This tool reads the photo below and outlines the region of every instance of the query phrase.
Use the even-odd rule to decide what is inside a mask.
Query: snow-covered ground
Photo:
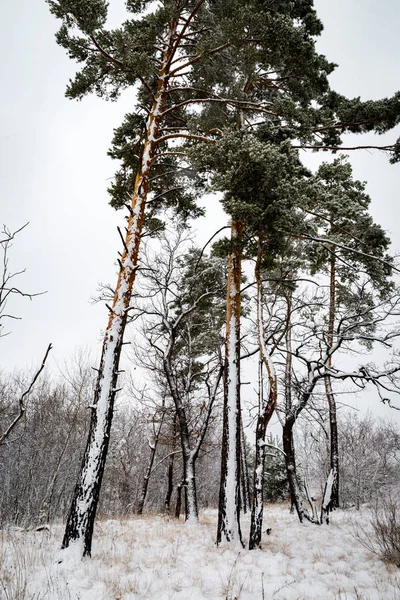
[[[69,556],[57,564],[62,525],[54,525],[47,531],[36,532],[11,529],[0,533],[0,600],[130,600],[137,599],[172,600],[330,600],[400,600],[400,569],[386,565],[360,545],[353,535],[355,523],[360,513],[336,511],[330,526],[300,526],[295,515],[290,515],[287,506],[268,506],[265,511],[264,528],[271,528],[271,534],[265,537],[262,551],[254,551],[215,545],[216,525],[216,511],[203,511],[200,525],[193,526],[162,516],[146,516],[124,520],[101,521],[96,524],[92,558],[81,561]],[[248,532],[248,518],[243,518],[243,532]]]

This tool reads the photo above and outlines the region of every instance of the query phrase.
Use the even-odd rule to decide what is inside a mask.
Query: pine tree
[[[321,238],[326,242],[316,242],[310,247],[311,273],[321,270],[327,272],[329,279],[329,302],[326,339],[327,350],[329,354],[336,343],[335,332],[336,310],[341,305],[350,306],[353,301],[350,289],[352,281],[359,279],[363,274],[367,276],[377,290],[384,296],[390,292],[392,284],[389,278],[392,272],[390,265],[392,259],[386,254],[389,244],[389,239],[380,226],[375,223],[368,211],[370,200],[365,191],[365,184],[353,179],[351,166],[342,156],[331,163],[322,164],[315,175],[315,185],[323,187],[318,191],[315,204],[312,209],[314,237]],[[328,523],[329,511],[339,507],[339,484],[340,478],[338,433],[336,403],[331,378],[328,373],[324,380],[329,409],[330,437],[330,471],[325,489],[321,520]],[[342,244],[345,248],[330,245],[329,241]],[[332,365],[332,356],[328,362],[328,372]]]
[[[118,376],[119,362],[130,299],[137,269],[141,231],[146,217],[150,228],[155,222],[155,215],[162,205],[173,206],[184,218],[199,212],[194,202],[199,185],[188,162],[186,148],[171,148],[170,140],[184,141],[188,145],[214,141],[225,126],[247,118],[256,115],[265,117],[270,128],[284,128],[288,135],[312,144],[314,138],[310,132],[327,128],[330,143],[339,143],[336,133],[347,127],[335,118],[350,120],[353,128],[374,128],[378,120],[382,130],[392,127],[398,117],[399,97],[379,103],[350,102],[328,91],[327,75],[334,67],[315,52],[313,37],[321,32],[322,27],[315,14],[311,0],[275,3],[271,6],[255,0],[248,2],[236,0],[214,2],[167,0],[157,3],[146,0],[126,0],[126,9],[131,16],[117,30],[106,29],[108,3],[103,0],[48,0],[51,12],[63,22],[56,39],[70,57],[83,65],[67,89],[67,97],[79,99],[91,92],[114,101],[125,88],[139,84],[137,108],[116,131],[111,156],[120,161],[121,166],[111,187],[112,203],[117,207],[128,205],[129,215],[117,283],[104,340],[88,441],[64,536],[63,547],[67,547],[71,541],[80,541],[83,555],[90,554],[93,526],[107,452]],[[239,389],[238,360],[232,362],[235,374],[227,373],[227,381],[234,381],[230,389]],[[238,340],[239,322],[236,299],[230,329]],[[145,216],[146,202],[149,193],[153,194],[150,210]],[[360,126],[359,115],[368,111],[374,116],[362,119]],[[232,523],[238,521],[234,510],[229,518]],[[230,264],[239,270],[240,258]],[[310,103],[320,97],[318,108]],[[230,283],[241,279],[236,276],[230,276]],[[198,112],[191,110],[195,106],[202,109]],[[232,527],[225,523],[226,533]]]
[[[154,222],[155,215],[162,206],[173,206],[183,218],[199,212],[193,201],[197,182],[185,159],[185,149],[170,148],[169,142],[176,139],[187,143],[212,142],[224,123],[235,120],[238,108],[244,113],[267,113],[268,100],[255,104],[242,92],[247,76],[246,63],[273,37],[277,37],[277,30],[273,25],[274,19],[285,28],[285,23],[279,15],[263,11],[263,6],[238,1],[220,2],[166,0],[159,3],[126,1],[126,9],[132,16],[119,29],[107,30],[107,3],[103,0],[48,0],[51,12],[63,22],[56,39],[71,57],[83,66],[67,89],[67,97],[79,99],[92,92],[106,99],[116,100],[121,91],[138,83],[139,88],[136,112],[127,116],[115,133],[111,156],[120,161],[121,167],[110,190],[114,207],[123,207],[128,201],[129,215],[117,283],[104,340],[88,441],[65,532],[63,547],[68,547],[71,541],[81,542],[83,555],[90,554],[94,521],[107,452],[118,376],[119,362],[130,299],[137,269],[139,248],[148,194],[152,193],[150,210],[146,216],[150,227]],[[303,59],[314,53],[304,44]],[[329,70],[329,64],[321,58],[322,69]],[[205,107],[200,113],[193,112],[192,107]],[[303,31],[299,30],[296,37],[302,39]],[[310,17],[308,27],[315,27]]]

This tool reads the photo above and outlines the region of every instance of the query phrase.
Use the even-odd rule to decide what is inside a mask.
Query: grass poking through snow
[[[360,517],[359,513],[338,511],[334,513],[331,526],[300,525],[295,515],[290,515],[287,506],[266,506],[263,528],[271,528],[271,535],[265,535],[262,551],[251,551],[227,545],[215,546],[216,511],[205,511],[198,526],[193,527],[162,516],[147,516],[129,519],[101,521],[96,524],[92,558],[80,561],[66,560],[57,564],[58,548],[63,532],[61,525],[53,525],[50,531],[35,532],[10,529],[0,532],[0,600],[293,600],[400,600],[400,570],[386,565],[359,544],[352,534],[354,523]],[[248,532],[248,518],[243,518],[243,531]]]

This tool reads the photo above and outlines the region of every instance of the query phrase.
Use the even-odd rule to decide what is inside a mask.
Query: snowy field
[[[352,511],[335,513],[331,526],[301,526],[294,515],[290,515],[286,506],[266,507],[264,525],[273,531],[265,539],[262,551],[251,551],[214,545],[217,511],[202,512],[200,525],[192,526],[161,516],[101,521],[96,524],[92,558],[79,561],[70,556],[57,565],[58,549],[62,535],[62,525],[54,525],[47,531],[35,532],[12,529],[0,532],[0,600],[124,600],[143,599],[166,600],[330,600],[400,600],[400,569],[386,565],[362,547],[353,535],[355,524],[360,515]],[[243,530],[247,535],[249,519],[243,518]]]

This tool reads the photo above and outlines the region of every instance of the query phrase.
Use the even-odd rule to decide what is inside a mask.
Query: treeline
[[[67,378],[59,381],[45,373],[27,403],[25,414],[18,427],[0,448],[0,527],[11,523],[25,527],[38,526],[56,519],[65,519],[81,464],[86,434],[90,417],[90,403],[93,392],[94,374],[87,360],[82,358],[81,365],[74,360]],[[143,509],[143,486],[151,457],[153,444],[161,422],[163,426],[157,440],[156,453],[147,490],[145,510],[184,515],[185,505],[184,489],[181,493],[183,475],[181,454],[175,432],[168,431],[167,419],[147,406],[136,403],[133,399],[126,398],[118,403],[113,426],[112,439],[99,508],[99,514],[105,516],[124,516],[136,514]],[[217,423],[208,432],[204,452],[199,459],[198,470],[199,476],[198,497],[201,507],[216,506],[217,500],[219,450]],[[0,431],[4,430],[15,416],[20,395],[29,379],[29,374],[12,375],[3,372],[0,377]]]
[[[0,449],[0,527],[11,523],[24,527],[36,527],[58,519],[64,519],[69,506],[81,462],[89,416],[88,406],[92,395],[93,373],[85,358],[82,365],[71,367],[68,381],[56,382],[46,374],[30,399],[25,417],[18,430]],[[162,422],[157,412],[125,397],[117,406],[113,427],[109,461],[106,468],[98,514],[104,517],[129,516],[143,511],[169,514],[173,518],[185,518],[185,491],[182,487],[183,475],[182,453],[178,450],[179,442],[172,432],[167,418]],[[354,507],[358,509],[365,503],[375,504],[381,497],[388,497],[399,490],[400,430],[393,422],[351,412],[343,411],[339,418],[339,430],[341,466],[340,496],[344,508]],[[298,467],[303,481],[307,481],[316,495],[322,496],[329,464],[329,448],[328,437],[323,427],[302,418],[296,436]],[[221,404],[214,409],[216,413],[197,464],[198,502],[201,508],[216,507],[218,503],[221,421]],[[283,453],[272,448],[281,446],[280,435],[267,438],[270,447],[267,453],[264,478],[264,495],[267,502],[291,501]],[[28,376],[3,374],[0,381],[0,431],[15,414],[16,402]],[[248,437],[246,444],[246,454],[251,490],[253,485],[254,447]],[[159,432],[152,468],[148,471],[155,440],[155,432]],[[146,496],[143,502],[143,485],[147,474],[149,477]]]

